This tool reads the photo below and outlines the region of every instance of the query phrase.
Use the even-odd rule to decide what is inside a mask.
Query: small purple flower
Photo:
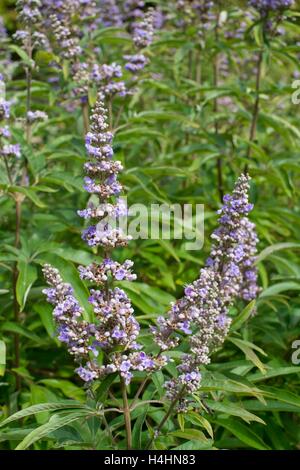
[[[189,335],[192,334],[192,330],[190,328],[190,322],[186,320],[187,321],[181,322],[179,322],[178,325],[179,329],[184,332],[184,333]]]
[[[7,138],[10,138],[11,137],[11,133],[8,127],[9,126],[4,126],[6,127],[0,128],[0,136]]]
[[[128,360],[124,361],[123,361],[120,366],[120,371],[123,372],[127,372],[131,367],[131,362]]]
[[[5,144],[0,151],[1,154],[7,157],[11,157],[20,158],[21,156],[21,149],[19,144]]]
[[[86,382],[90,382],[94,380],[96,375],[95,372],[92,371],[87,368],[80,366],[82,367],[77,368],[76,371],[77,373],[81,378],[83,380]]]

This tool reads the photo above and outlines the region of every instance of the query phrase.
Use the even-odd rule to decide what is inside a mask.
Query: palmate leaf
[[[47,436],[53,432],[69,424],[82,418],[85,418],[91,415],[91,412],[84,410],[73,412],[67,415],[55,415],[50,418],[49,422],[39,427],[34,430],[24,438],[22,442],[17,446],[15,450],[24,450],[30,446],[35,442]]]
[[[51,411],[69,409],[74,409],[79,408],[88,410],[93,411],[84,404],[80,403],[76,401],[66,400],[68,401],[53,402],[45,403],[34,405],[24,409],[17,412],[0,423],[0,427],[6,426],[8,424],[14,421],[33,415],[47,411]]]

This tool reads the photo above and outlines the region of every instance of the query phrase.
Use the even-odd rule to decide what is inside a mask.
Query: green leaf
[[[266,289],[260,294],[260,298],[271,297],[269,296],[274,296],[283,292],[295,290],[300,290],[300,282],[296,282],[290,281],[288,282],[283,282],[275,284],[271,286]]]
[[[252,381],[253,382],[257,382],[267,380],[271,378],[285,375],[294,374],[299,374],[300,372],[300,368],[296,366],[293,366],[289,367],[279,367],[271,369],[265,372],[266,373],[258,372],[254,373],[247,376],[248,380]]]
[[[89,295],[89,291],[85,284],[80,278],[77,270],[73,264],[65,260],[53,253],[43,253],[38,261],[39,263],[43,264],[47,263],[53,266],[58,269],[64,281],[70,283],[74,290],[74,294],[77,299],[83,308],[83,318],[88,321],[92,321],[93,317],[93,313],[91,305],[88,301]]]
[[[35,191],[31,188],[19,186],[12,186],[7,189],[11,192],[18,192],[23,194],[31,200],[37,207],[44,208],[46,207],[46,205],[37,195]]]
[[[185,417],[183,413],[179,413],[177,416],[179,426],[181,431],[184,432],[185,428]]]
[[[277,243],[279,244],[274,244],[268,247],[261,251],[261,253],[257,256],[256,260],[256,264],[262,261],[270,255],[277,251],[278,251],[295,248],[296,249],[300,249],[300,243]]]
[[[300,412],[300,408],[298,406],[283,402],[275,400],[266,400],[265,404],[260,403],[252,400],[245,400],[243,403],[246,409],[252,411],[261,412],[265,412],[265,413],[269,411],[276,412],[281,412],[298,413]]]
[[[23,429],[18,429],[12,430],[5,432],[1,432],[0,435],[0,442],[11,441],[19,441],[25,438],[33,429],[34,428],[21,428]]]
[[[141,415],[138,416],[133,427],[132,434],[132,438],[133,448],[136,449],[142,449],[142,431],[145,420],[149,409],[149,405],[146,405]]]
[[[259,417],[249,412],[244,408],[235,404],[222,402],[218,402],[208,399],[204,401],[212,410],[227,414],[231,416],[231,415],[239,417],[248,423],[252,422],[250,421],[255,421],[260,423],[265,424],[263,420]]]
[[[186,416],[187,419],[192,421],[193,423],[194,424],[199,425],[207,431],[209,435],[212,439],[214,438],[213,431],[212,427],[209,421],[198,413],[197,413],[194,411],[189,411],[187,415]]]
[[[168,433],[172,436],[177,437],[184,439],[191,440],[196,440],[204,442],[208,441],[207,440],[207,439],[203,433],[203,432],[200,431],[195,429],[186,428],[184,431],[179,430]]]
[[[201,390],[204,392],[211,392],[217,391],[233,393],[236,395],[248,395],[256,397],[258,399],[262,400],[263,392],[259,388],[255,387],[249,382],[244,378],[236,376],[236,380],[231,379],[227,376],[217,373],[219,374],[210,374],[212,375],[205,374],[201,382]]]
[[[157,241],[164,249],[165,250],[170,253],[170,254],[179,264],[180,260],[177,254],[175,249],[174,249],[172,244],[170,241],[161,239]]]
[[[33,415],[47,411],[51,411],[69,409],[86,408],[86,405],[80,403],[75,401],[68,400],[62,401],[45,403],[34,405],[24,409],[17,412],[0,423],[0,427],[5,426],[11,422]]]
[[[261,354],[266,355],[266,353],[255,345],[254,344],[247,341],[236,338],[228,337],[228,341],[229,341],[234,344],[240,349],[243,351],[247,359],[248,359],[255,365],[259,368],[262,373],[266,372],[266,368],[265,366],[260,360],[256,353],[252,349],[257,349]]]
[[[264,119],[264,121],[268,122],[270,125],[282,135],[284,136],[288,134],[289,133],[296,137],[300,140],[300,133],[299,129],[286,119],[282,117],[275,113],[270,114],[270,113],[261,112],[260,115],[260,119]]]
[[[0,376],[3,376],[5,372],[6,362],[6,346],[4,341],[2,340],[0,340]]]
[[[28,67],[33,68],[34,66],[34,61],[31,59],[30,58],[23,49],[18,46],[14,44],[13,45],[9,45],[9,49],[17,54]]]
[[[34,58],[35,58],[36,63],[40,66],[45,66],[49,65],[49,63],[54,61],[56,58],[54,54],[48,51],[40,50],[38,50],[35,54]]]
[[[56,329],[55,320],[54,322],[53,316],[53,312],[52,314],[53,309],[51,305],[44,303],[42,304],[35,304],[33,307],[34,311],[35,311],[39,314],[41,321],[47,332],[50,338],[53,339],[55,335]]]
[[[239,439],[248,446],[255,449],[260,450],[271,450],[258,435],[248,427],[242,423],[236,421],[231,419],[227,419],[217,418],[216,423],[228,430]]]
[[[9,331],[9,332],[18,334],[27,338],[40,345],[43,340],[42,338],[23,326],[19,324],[17,324],[13,322],[5,322],[0,328],[4,331]]]
[[[235,331],[239,329],[249,318],[255,310],[256,302],[255,300],[252,300],[242,311],[238,316],[233,319],[230,330]]]
[[[97,401],[101,403],[104,402],[107,396],[109,389],[111,385],[114,381],[117,376],[117,373],[114,373],[110,374],[102,380],[100,385],[97,390]]]
[[[16,286],[16,290],[17,300],[20,306],[21,311],[24,309],[28,295],[33,284],[38,277],[37,272],[37,268],[27,262],[23,261],[18,261],[18,277]]]
[[[184,443],[178,446],[171,450],[182,450],[180,451],[189,450],[211,450],[213,445],[213,441],[211,439],[207,439],[206,443],[205,441],[201,442],[198,440],[191,440]]]
[[[39,381],[39,382],[51,388],[58,389],[62,391],[64,395],[75,400],[84,400],[85,396],[85,392],[79,387],[75,385],[71,382],[67,380],[49,379],[43,379]]]
[[[297,395],[287,390],[285,390],[278,388],[268,386],[270,387],[264,387],[263,389],[265,392],[265,396],[273,398],[276,400],[280,401],[280,402],[289,404],[299,408],[299,412],[300,410],[300,399],[299,395]]]
[[[15,373],[19,376],[25,379],[32,381],[34,379],[33,377],[28,370],[24,367],[20,366],[21,367],[14,367],[10,370]]]
[[[72,413],[66,416],[55,415],[50,418],[49,422],[37,428],[27,435],[16,448],[15,450],[24,450],[30,446],[35,442],[49,435],[60,428],[68,425],[75,421],[79,420],[79,419],[87,417],[91,413],[84,410]]]

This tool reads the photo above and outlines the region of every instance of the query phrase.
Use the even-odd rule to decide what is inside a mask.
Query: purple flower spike
[[[224,197],[224,204],[219,213],[219,226],[212,235],[213,243],[205,268],[201,269],[199,278],[185,288],[184,297],[173,305],[167,317],[158,317],[157,326],[152,328],[155,340],[162,350],[175,348],[179,341],[178,330],[185,334],[190,336],[190,353],[183,355],[181,362],[178,366],[179,376],[166,382],[167,396],[171,401],[185,385],[186,393],[193,393],[199,388],[201,377],[197,369],[200,365],[210,363],[210,353],[222,344],[228,332],[231,322],[228,311],[234,300],[239,296],[248,301],[255,298],[259,290],[257,286],[257,271],[255,265],[256,245],[258,241],[254,225],[247,217],[249,211],[253,207],[248,202],[249,179],[247,175],[241,175],[236,184],[233,193]],[[184,397],[179,404],[179,410],[184,411],[188,405],[188,401]]]

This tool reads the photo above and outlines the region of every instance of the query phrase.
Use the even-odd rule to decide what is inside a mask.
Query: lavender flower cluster
[[[7,31],[5,27],[3,18],[4,17],[0,16],[0,38],[2,39],[6,39],[7,37]]]
[[[102,246],[105,256],[102,263],[79,267],[80,277],[93,283],[98,289],[90,289],[89,303],[93,306],[95,320],[92,324],[82,319],[83,310],[74,296],[72,287],[64,282],[56,269],[47,264],[43,269],[45,278],[50,287],[44,290],[48,301],[55,306],[53,314],[58,326],[59,339],[66,344],[69,351],[81,365],[75,370],[86,383],[118,371],[126,384],[130,383],[134,371],[154,371],[166,364],[166,358],[162,356],[155,358],[145,353],[138,341],[140,326],[133,314],[134,313],[130,300],[122,289],[113,286],[114,281],[132,281],[137,278],[132,272],[133,261],[127,260],[121,264],[110,258],[109,254],[113,248],[127,244],[128,237],[123,234],[120,228],[111,227],[107,219],[108,215],[124,213],[124,204],[117,198],[123,187],[117,182],[117,175],[122,168],[121,162],[113,161],[112,137],[107,120],[107,114],[103,101],[103,96],[100,92],[91,117],[91,130],[86,137],[86,144],[89,160],[85,165],[87,176],[85,180],[85,189],[99,199],[99,206],[92,204],[78,214],[86,219],[91,219],[98,223],[88,227],[83,233],[83,238],[89,246]],[[105,363],[98,363],[99,349],[105,352]]]
[[[201,0],[177,0],[175,6],[177,10],[181,16],[179,23],[180,26],[184,26],[192,24],[196,24],[200,29],[198,34],[201,34],[201,28],[208,29],[212,21],[216,21],[216,15],[213,11],[214,3],[213,1]]]
[[[262,16],[266,16],[269,12],[281,12],[291,7],[293,3],[293,0],[249,0],[249,5],[259,11],[259,12]]]
[[[51,14],[50,17],[51,28],[55,39],[60,48],[61,53],[61,57],[65,59],[75,61],[81,53],[81,48],[79,44],[79,40],[77,36],[73,34],[69,24],[64,18],[60,18],[58,14]]]
[[[195,392],[199,387],[201,376],[199,366],[210,363],[210,353],[222,344],[228,332],[231,320],[228,316],[228,309],[237,297],[241,297],[246,300],[254,299],[258,293],[257,280],[257,271],[254,265],[256,251],[257,237],[254,224],[247,217],[253,206],[248,202],[249,179],[248,175],[241,175],[236,184],[233,193],[224,197],[224,205],[220,211],[219,226],[212,234],[213,244],[205,268],[201,269],[199,278],[185,288],[185,296],[173,305],[167,317],[158,317],[158,326],[152,328],[155,340],[162,351],[175,348],[181,339],[178,333],[189,335],[191,353],[183,355],[182,360],[178,367],[179,376],[166,382],[167,396],[171,400],[177,397],[179,401],[179,408],[183,411],[188,407],[188,401],[183,395]]]
[[[0,73],[0,138],[1,142],[0,149],[0,156],[4,159],[7,169],[10,165],[7,159],[10,158],[21,158],[21,150],[19,144],[12,144],[8,141],[11,137],[11,133],[8,125],[8,121],[10,117],[10,110],[11,102],[6,99],[5,87],[5,83],[2,75]]]
[[[30,124],[40,121],[44,121],[48,119],[48,115],[45,112],[37,110],[35,111],[28,111],[27,115],[27,119]]]
[[[41,13],[40,9],[41,5],[41,1],[39,0],[17,0],[16,4],[17,8],[19,11],[19,17],[20,21],[26,25],[31,26],[36,23],[38,23],[41,19]]]
[[[31,55],[33,50],[37,48],[49,49],[49,42],[45,34],[41,32],[42,10],[42,4],[40,0],[18,0],[17,2],[18,18],[24,29],[17,30],[13,37],[17,41],[21,43],[27,52]]]
[[[125,0],[123,7],[123,10],[124,20],[128,22],[130,27],[130,29],[134,29],[135,23],[139,20],[143,18],[144,14],[145,5],[145,1],[143,0]]]
[[[121,27],[123,24],[123,19],[121,10],[116,0],[101,0],[98,8],[99,18],[99,22],[102,26],[107,27]]]
[[[151,45],[154,35],[154,9],[149,9],[145,15],[142,15],[142,20],[135,23],[133,31],[133,41],[138,53],[131,55],[125,55],[124,58],[126,61],[125,68],[135,76],[138,73],[145,68],[149,61],[145,54],[141,52],[143,49]]]
[[[127,92],[126,93],[126,88],[124,80],[120,80],[123,74],[121,66],[115,63],[109,64],[111,65],[106,64],[100,65],[94,64],[91,71],[90,78],[93,83],[96,83],[102,94],[106,97],[112,97],[116,95],[121,96],[125,96]]]

